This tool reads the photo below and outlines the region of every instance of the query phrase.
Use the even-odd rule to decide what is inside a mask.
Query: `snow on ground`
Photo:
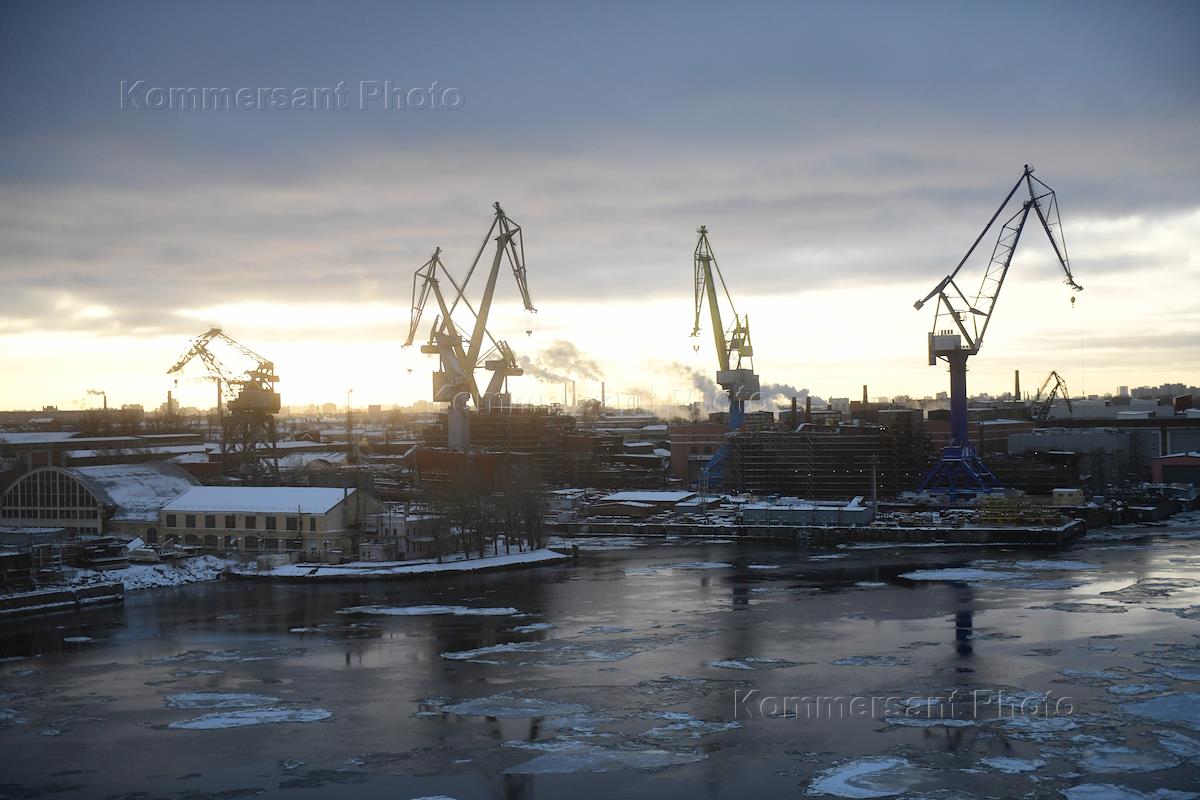
[[[460,606],[435,605],[413,606],[396,606],[367,605],[338,609],[337,614],[356,615],[410,616],[446,615],[463,616],[510,616],[520,613],[518,609],[510,607],[486,607],[480,608]]]
[[[538,550],[468,559],[451,559],[438,563],[434,561],[406,562],[355,562],[337,565],[300,563],[283,565],[272,569],[260,572],[251,567],[237,569],[238,574],[296,578],[348,578],[397,576],[443,572],[456,573],[522,565],[546,564],[570,559],[570,557],[546,548]]]
[[[126,591],[174,586],[219,579],[224,570],[233,563],[210,555],[185,558],[172,563],[146,564],[133,564],[122,569],[99,571],[84,569],[68,569],[63,585],[73,588],[95,584],[122,582]]]

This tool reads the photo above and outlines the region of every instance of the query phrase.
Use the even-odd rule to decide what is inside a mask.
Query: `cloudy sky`
[[[953,267],[1028,162],[1058,193],[1072,265],[1085,290],[1074,307],[1042,231],[1026,230],[982,353],[972,361],[971,390],[1005,392],[1019,367],[1027,387],[1057,368],[1076,393],[1115,392],[1119,384],[1200,383],[1200,47],[1200,7],[1193,3],[542,3],[27,3],[5,4],[0,44],[0,407],[96,404],[86,389],[105,389],[111,402],[157,406],[173,383],[164,372],[193,337],[215,324],[277,362],[285,403],[340,401],[352,387],[356,403],[405,403],[428,398],[432,357],[401,347],[408,325],[412,274],[438,245],[456,275],[466,270],[498,200],[524,229],[529,286],[539,313],[530,336],[510,276],[502,276],[492,329],[520,354],[563,375],[563,341],[578,349],[578,396],[597,395],[602,376],[611,402],[695,400],[693,373],[716,369],[710,338],[690,339],[695,228],[705,223],[739,311],[750,316],[761,379],[830,396],[930,395],[947,388],[945,371],[926,366],[925,339],[933,311],[911,306]],[[152,89],[300,89],[345,86],[346,109],[154,109]],[[362,83],[435,91],[454,108],[386,108],[360,98]],[[510,385],[520,399],[561,400],[561,388],[525,376]],[[187,402],[205,403],[212,389],[187,380],[177,388]]]

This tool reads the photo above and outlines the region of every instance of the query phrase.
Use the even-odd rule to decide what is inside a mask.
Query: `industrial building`
[[[24,474],[8,487],[0,500],[0,523],[8,527],[61,527],[73,536],[95,536],[112,535],[143,538],[148,541],[157,536],[160,509],[180,495],[198,486],[196,479],[177,465],[163,462],[65,468],[41,467]]]
[[[174,543],[250,554],[296,552],[307,558],[356,557],[358,550],[358,538],[366,516],[379,512],[379,503],[372,496],[359,490],[316,487],[284,487],[196,486],[174,498],[160,509],[158,537],[145,539],[149,543]]]

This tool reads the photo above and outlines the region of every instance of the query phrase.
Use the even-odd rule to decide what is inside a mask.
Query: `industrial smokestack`
[[[601,381],[601,389],[600,412],[603,413],[606,406],[606,399],[605,390],[606,392],[605,382]]]
[[[862,402],[865,406],[868,402],[868,387],[865,383],[862,388]]]
[[[811,423],[811,410],[812,406],[811,395],[806,395],[805,410],[805,417],[804,421],[807,423]]]
[[[1021,400],[1020,373],[1018,369],[1014,371],[1014,398],[1017,400]]]
[[[791,408],[790,427],[794,428],[798,426],[798,401],[796,396],[792,396],[791,401]]]

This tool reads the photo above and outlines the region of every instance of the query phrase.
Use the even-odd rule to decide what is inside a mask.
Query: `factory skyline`
[[[194,9],[82,10],[68,26],[44,26],[45,7],[17,8],[1,36],[9,81],[0,91],[8,116],[0,230],[0,369],[0,407],[80,404],[89,388],[106,387],[115,402],[156,405],[172,385],[162,374],[188,339],[217,324],[275,358],[286,404],[335,402],[351,387],[362,403],[404,404],[428,398],[431,357],[403,349],[412,272],[440,245],[449,270],[461,275],[478,245],[479,221],[497,199],[527,227],[528,287],[539,310],[531,337],[511,286],[499,288],[491,324],[526,359],[563,340],[594,361],[613,395],[687,396],[692,372],[711,373],[711,354],[692,351],[689,271],[695,229],[707,225],[743,311],[753,320],[761,379],[831,396],[935,394],[945,388],[945,371],[924,365],[928,317],[910,305],[954,265],[1002,189],[1025,162],[1059,190],[1071,258],[1088,289],[1071,308],[1048,250],[1030,246],[1017,255],[987,351],[971,363],[973,390],[1003,392],[1015,368],[1030,376],[1059,371],[1077,392],[1104,394],[1123,384],[1200,383],[1194,340],[1200,291],[1200,170],[1194,133],[1200,123],[1193,7],[1165,2],[1151,12],[1098,2],[1079,15],[1070,7],[942,8],[937,35],[900,8],[871,4],[871,25],[852,9],[777,7],[757,20],[718,4],[686,17],[664,8],[638,9],[623,60],[610,60],[599,10],[516,8],[505,45],[445,40],[435,47],[421,31],[454,29],[453,13],[437,7],[375,8],[370,27],[348,18],[346,38],[282,5],[261,4],[231,31]],[[160,110],[122,105],[122,81],[153,87],[323,87],[372,81],[461,91],[453,108],[359,108],[315,113],[290,109]],[[522,376],[509,387],[515,396],[552,402],[562,391]],[[1049,51],[1056,57],[1030,81],[1016,68]],[[197,32],[195,43],[137,34],[181,28]],[[697,53],[692,44],[716,36],[744,46]],[[290,18],[288,36],[273,36],[277,15]],[[853,69],[826,70],[831,51]],[[131,36],[118,59],[106,48]]]

